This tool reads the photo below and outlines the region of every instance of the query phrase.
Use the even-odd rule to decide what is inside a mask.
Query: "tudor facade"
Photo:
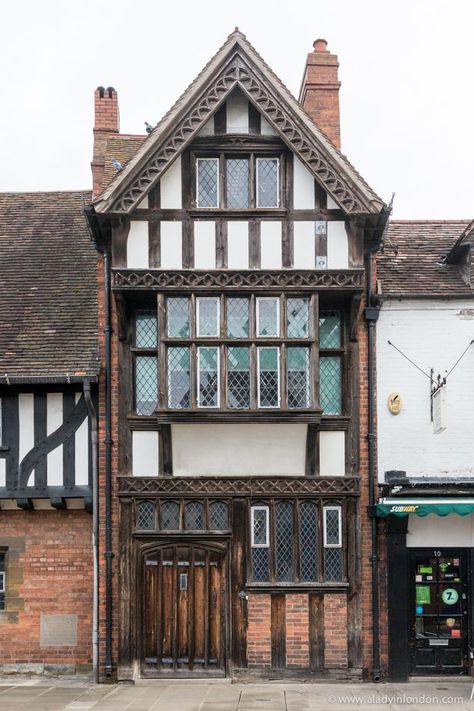
[[[370,641],[363,631],[362,579],[369,571],[361,556],[361,500],[367,504],[366,419],[364,414],[366,331],[360,312],[366,286],[365,261],[376,246],[387,218],[386,208],[317,125],[319,120],[332,125],[338,141],[337,59],[320,39],[308,59],[300,106],[240,33],[236,31],[147,138],[119,136],[117,95],[113,89],[96,91],[94,173],[95,197],[87,215],[104,258],[104,288],[99,299],[104,319],[102,354],[107,384],[101,398],[109,444],[100,474],[109,494],[105,551],[120,551],[120,562],[105,568],[106,674],[118,667],[118,677],[235,675],[246,670],[301,670],[322,674],[358,675],[369,665]],[[110,163],[117,158],[127,165],[114,177]]]

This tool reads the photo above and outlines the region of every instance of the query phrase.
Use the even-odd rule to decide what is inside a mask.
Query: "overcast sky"
[[[0,191],[82,189],[91,186],[90,163],[92,151],[93,91],[97,85],[114,86],[119,94],[122,133],[143,133],[145,120],[155,124],[237,25],[297,97],[307,52],[311,51],[314,38],[327,38],[329,49],[340,56],[342,149],[377,193],[387,202],[395,191],[395,218],[474,218],[474,111],[473,50],[474,2],[467,0],[292,0],[284,3],[243,0],[233,3],[181,0],[172,2],[109,0],[30,0],[1,4],[0,25]]]

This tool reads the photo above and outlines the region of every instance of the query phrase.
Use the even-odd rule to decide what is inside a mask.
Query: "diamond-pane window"
[[[279,158],[257,158],[256,164],[257,184],[257,207],[279,207]]]
[[[219,407],[219,351],[217,347],[198,347],[198,405],[201,407]]]
[[[136,413],[140,415],[151,415],[155,410],[157,406],[157,358],[153,356],[137,356],[135,360],[135,393]]]
[[[217,502],[213,502],[209,507],[209,511],[210,521],[209,528],[212,530],[226,530],[229,528],[229,524],[228,505],[224,502],[221,501]]]
[[[204,159],[197,159],[197,207],[211,208],[215,208],[219,206],[219,158],[206,158]]]
[[[249,161],[245,158],[230,158],[226,160],[226,207],[232,209],[245,208],[249,208]]]
[[[152,311],[139,311],[136,315],[136,319],[135,323],[136,327],[136,333],[135,344],[137,348],[156,348],[157,344],[157,323],[156,314]]]
[[[320,357],[320,404],[322,411],[326,415],[336,415],[341,414],[342,407],[341,376],[342,378],[341,357]]]
[[[282,582],[292,581],[293,577],[293,504],[290,502],[281,502],[276,505],[275,517],[276,545],[276,577],[277,581]]]
[[[249,336],[249,300],[246,298],[229,298],[227,301],[227,335],[232,338],[245,338]]]
[[[185,409],[190,407],[190,364],[189,349],[185,347],[169,347],[168,352],[168,404],[170,408]]]
[[[302,502],[299,509],[300,513],[300,580],[303,582],[311,582],[317,580],[317,505],[313,502]]]
[[[186,530],[203,530],[205,526],[204,523],[204,507],[202,503],[198,501],[191,501],[185,504],[185,510],[184,517]]]
[[[139,503],[137,507],[137,528],[144,530],[151,530],[155,529],[155,507],[154,503],[148,501]]]
[[[310,394],[309,381],[309,349],[305,347],[288,347],[287,352],[288,382],[288,404],[289,408],[305,408],[309,407]]]
[[[180,530],[179,511],[179,503],[172,501],[166,501],[161,504],[160,509],[161,524],[160,528],[163,530]]]
[[[324,552],[324,573],[326,581],[341,581],[343,576],[342,573],[342,548],[326,548]]]
[[[259,407],[279,407],[279,349],[275,347],[260,347],[258,350],[258,393]]]
[[[252,548],[252,577],[254,582],[269,582],[269,548]]]
[[[220,304],[218,298],[211,297],[207,298],[197,298],[197,336],[208,336],[215,337],[219,335],[219,308]]]
[[[251,511],[251,546],[257,548],[269,546],[269,506],[252,506]]]
[[[246,409],[250,407],[250,349],[246,347],[229,347],[227,351],[227,387],[228,407],[232,409]]]
[[[189,329],[189,299],[180,297],[167,298],[167,337],[188,338],[190,334]]]
[[[279,335],[279,310],[280,303],[278,298],[257,298],[257,336],[264,337],[275,337]]]
[[[307,338],[309,333],[309,306],[308,299],[300,298],[289,298],[287,301],[287,332],[288,338]]]
[[[339,506],[324,507],[324,545],[327,547],[340,547],[342,544],[342,537],[341,524],[342,512]]]
[[[341,317],[339,312],[321,312],[319,319],[319,331],[320,349],[332,349],[341,347]]]

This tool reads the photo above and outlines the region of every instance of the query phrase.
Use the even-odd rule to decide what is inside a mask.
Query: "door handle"
[[[240,592],[239,590],[238,597],[242,600],[248,600],[248,595],[245,590],[241,590]]]

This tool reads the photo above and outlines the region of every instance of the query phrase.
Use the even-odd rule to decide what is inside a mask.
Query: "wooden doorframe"
[[[140,679],[143,655],[142,627],[143,623],[144,589],[144,565],[145,557],[155,551],[165,548],[179,545],[185,546],[194,546],[221,554],[223,559],[223,568],[226,583],[223,597],[224,613],[223,630],[224,642],[223,646],[225,659],[223,666],[225,677],[230,676],[231,625],[231,606],[230,602],[231,578],[230,554],[231,544],[230,536],[225,538],[220,537],[218,542],[211,536],[203,536],[199,534],[182,534],[182,535],[154,537],[152,541],[147,535],[146,539],[139,536],[134,537],[135,556],[134,554],[135,583],[131,592],[131,606],[135,609],[133,636],[133,654],[135,661],[135,677]]]

